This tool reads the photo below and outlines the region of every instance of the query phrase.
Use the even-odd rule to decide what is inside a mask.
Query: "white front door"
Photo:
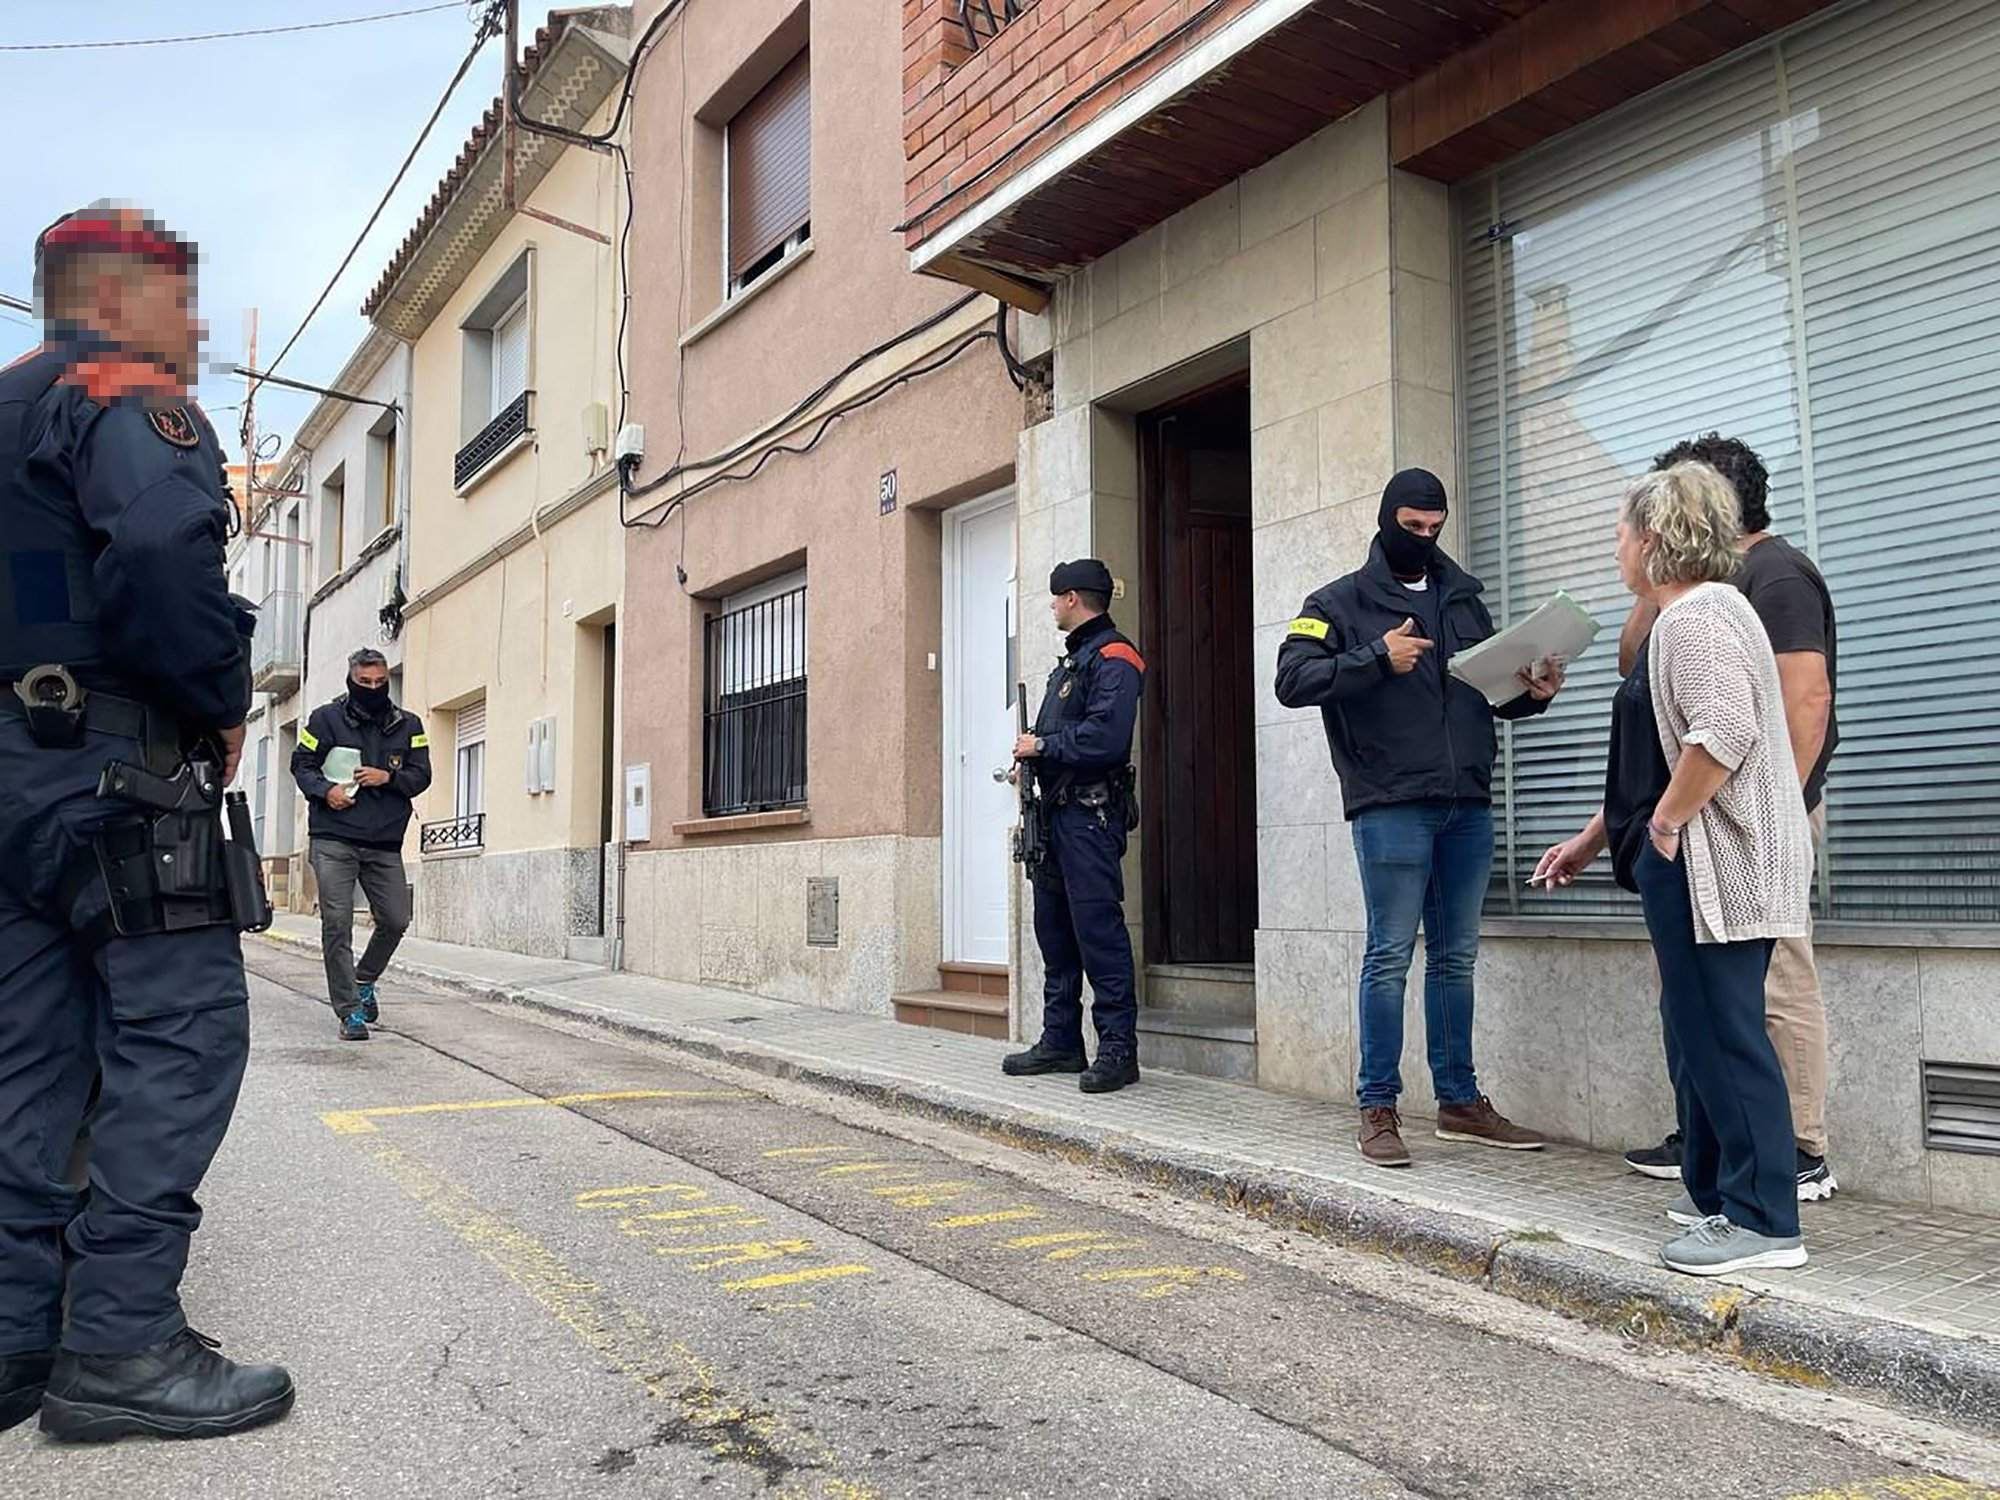
[[[1010,495],[972,503],[945,516],[945,820],[944,824],[945,960],[1005,965],[1008,960],[1008,830],[1016,817],[1016,795],[1012,787],[994,780],[993,771],[1009,765],[1014,734],[1013,680],[1015,509]]]

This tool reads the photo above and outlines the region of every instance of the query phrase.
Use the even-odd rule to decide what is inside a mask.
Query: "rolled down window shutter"
[[[456,742],[459,749],[483,741],[486,736],[486,701],[482,699],[465,705],[457,711]]]
[[[808,53],[802,52],[733,118],[728,128],[729,265],[732,281],[806,225],[810,216],[810,98]]]
[[[1831,765],[1819,911],[1835,920],[1918,922],[2000,922],[2000,502],[2000,163],[2000,11],[1987,0],[1903,0],[1843,7],[1706,72],[1641,99],[1456,189],[1469,554],[1497,621],[1516,620],[1560,585],[1607,627],[1549,713],[1506,731],[1494,788],[1502,841],[1490,911],[1633,914],[1632,902],[1612,889],[1606,861],[1563,892],[1524,889],[1542,849],[1578,829],[1600,801],[1617,629],[1628,606],[1610,550],[1620,490],[1671,442],[1713,429],[1747,439],[1768,465],[1773,527],[1817,556],[1838,612],[1838,748]]]
[[[498,415],[526,389],[528,338],[528,319],[524,303],[504,317],[493,329],[494,415]]]

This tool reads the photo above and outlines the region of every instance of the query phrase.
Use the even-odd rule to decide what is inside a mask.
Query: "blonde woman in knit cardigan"
[[[1747,600],[1727,582],[1738,565],[1739,506],[1727,481],[1706,464],[1689,462],[1643,477],[1626,494],[1618,529],[1617,556],[1623,580],[1633,593],[1658,605],[1660,616],[1615,700],[1604,808],[1579,835],[1547,851],[1535,872],[1538,884],[1563,886],[1609,846],[1617,881],[1640,896],[1662,979],[1661,1012],[1683,1143],[1683,1197],[1667,1214],[1683,1231],[1662,1247],[1665,1265],[1696,1276],[1805,1265],[1799,1230],[1794,1144],[1786,1085],[1764,1027],[1764,984],[1774,939],[1806,934],[1813,858],[1808,823],[1791,754],[1776,663],[1765,629]]]

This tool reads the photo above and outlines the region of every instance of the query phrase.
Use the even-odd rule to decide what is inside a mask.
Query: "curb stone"
[[[470,997],[574,1021],[962,1129],[1011,1146],[1086,1165],[1180,1196],[1223,1206],[1283,1229],[1392,1259],[1587,1323],[1639,1343],[1720,1355],[1762,1375],[1810,1388],[1838,1388],[1964,1428],[2000,1437],[2000,1343],[1953,1337],[1859,1313],[1795,1302],[1724,1282],[1702,1283],[1539,1231],[1519,1231],[1299,1173],[1155,1145],[1124,1134],[967,1099],[942,1089],[785,1056],[765,1043],[734,1041],[573,999],[545,986],[504,985],[444,967],[396,959],[390,970]],[[318,944],[287,933],[265,932],[267,943],[317,954]]]

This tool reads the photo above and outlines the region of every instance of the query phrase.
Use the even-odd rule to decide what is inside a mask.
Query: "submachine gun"
[[[1048,837],[1041,799],[1035,794],[1035,776],[1030,762],[1015,762],[1014,771],[1018,794],[1020,821],[1014,834],[1013,859],[1021,865],[1032,879],[1046,858]],[[1029,725],[1025,683],[1017,684],[1016,701],[1017,730],[1020,735],[1029,734]]]

